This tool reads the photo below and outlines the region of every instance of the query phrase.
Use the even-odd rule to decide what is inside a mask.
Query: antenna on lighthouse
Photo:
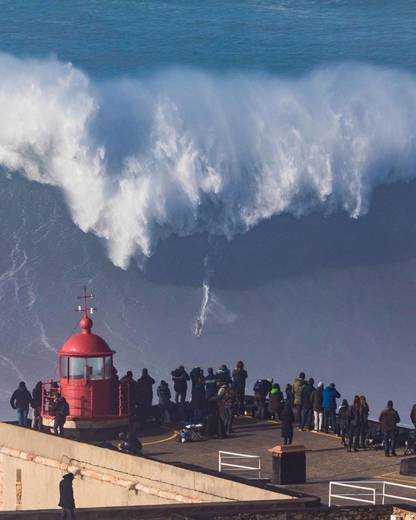
[[[95,297],[91,294],[88,294],[86,286],[84,286],[83,289],[83,295],[79,296],[78,295],[78,299],[84,300],[84,305],[78,305],[76,309],[76,311],[84,313],[84,317],[88,317],[88,314],[93,314],[98,310],[94,307],[91,307],[93,306],[88,307],[88,299],[91,299]]]

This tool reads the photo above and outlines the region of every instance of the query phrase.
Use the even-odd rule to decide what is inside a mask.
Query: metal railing
[[[334,498],[350,501],[376,505],[378,497],[380,497],[379,503],[385,504],[386,498],[397,500],[403,500],[407,502],[412,502],[416,503],[416,486],[407,485],[386,481],[331,481],[329,484],[328,505],[331,506]],[[393,487],[410,490],[414,492],[414,498],[407,496],[388,493],[389,487]],[[352,490],[358,490],[358,492],[342,493],[333,491],[336,487],[340,487]]]
[[[90,386],[88,394],[77,398],[77,389],[65,388],[65,395],[70,403],[70,416],[75,417],[94,417],[94,399],[98,397],[94,393],[94,387]],[[46,383],[42,383],[42,391],[41,416],[55,416],[54,405],[57,398],[60,394],[61,389],[57,382],[50,381]],[[131,402],[130,389],[130,385],[124,385],[120,383],[116,389],[114,397],[114,409],[111,415],[122,417],[130,415],[131,412],[130,407]]]
[[[218,451],[218,471],[223,473],[223,468],[227,468],[227,471],[253,472],[257,472],[257,478],[261,480],[261,457],[256,455],[250,455],[238,453],[223,451]],[[245,461],[243,460],[255,461],[257,462],[256,466],[250,466],[239,464],[232,463],[228,462],[224,462],[224,460]]]

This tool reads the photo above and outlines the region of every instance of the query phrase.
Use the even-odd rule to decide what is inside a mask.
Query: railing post
[[[383,480],[382,496],[382,503],[384,506],[385,502],[385,490],[386,482],[384,481]]]
[[[328,504],[330,508],[331,506],[332,490],[332,482],[330,482],[329,485],[329,489]]]
[[[221,451],[219,451],[218,456],[218,470],[220,473],[222,468],[221,465]]]
[[[90,414],[92,418],[94,414],[93,397],[93,385],[90,385]]]

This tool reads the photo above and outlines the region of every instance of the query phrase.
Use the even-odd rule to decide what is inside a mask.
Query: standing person
[[[288,445],[292,444],[293,438],[293,425],[295,418],[292,407],[292,403],[286,402],[281,414],[281,435],[284,441],[284,445]]]
[[[200,367],[194,367],[191,371],[189,375],[190,377],[192,388],[192,390],[201,377],[204,378],[203,371]]]
[[[148,374],[148,368],[143,368],[141,377],[137,381],[138,400],[139,414],[140,418],[144,421],[146,421],[150,414],[151,409],[153,400],[153,385],[155,384],[155,380]]]
[[[64,436],[64,426],[66,419],[69,414],[69,406],[67,400],[63,396],[59,396],[55,402],[53,406],[53,410],[55,415],[53,430],[55,435]]]
[[[206,395],[205,390],[204,379],[201,374],[198,379],[194,382],[192,390],[192,396],[191,403],[193,411],[193,420],[194,424],[198,423],[203,420],[205,408],[206,402]]]
[[[279,384],[275,383],[270,391],[269,398],[269,412],[273,419],[280,419],[282,410],[284,405],[283,393],[281,392]]]
[[[385,452],[385,456],[387,457],[391,455],[396,456],[395,448],[397,436],[397,425],[400,421],[400,417],[397,411],[393,407],[393,401],[389,400],[387,403],[387,407],[382,411],[379,417],[379,419],[382,435],[383,433],[383,441]]]
[[[119,382],[122,384],[124,396],[127,401],[129,409],[129,416],[130,424],[132,425],[136,418],[138,403],[139,396],[138,395],[138,387],[137,383],[133,377],[133,373],[129,369]]]
[[[42,382],[40,381],[36,383],[36,384],[32,392],[32,398],[31,405],[33,409],[32,429],[42,430],[42,419],[41,415],[42,399]]]
[[[336,390],[334,382],[332,383],[324,389],[323,394],[324,423],[324,430],[327,434],[329,432],[329,428],[331,425],[332,432],[336,433],[336,414],[337,404],[336,399],[341,397],[340,393]]]
[[[236,401],[234,388],[230,385],[224,385],[220,388],[219,393],[219,397],[223,400],[224,416],[224,428],[226,436],[232,434],[232,429],[234,416],[234,412]]]
[[[208,400],[217,395],[218,390],[216,377],[213,371],[213,368],[209,367],[207,371],[207,375],[204,380],[205,384],[206,399]]]
[[[350,417],[350,408],[347,400],[344,399],[338,411],[338,422],[339,434],[341,437],[342,444],[345,448],[346,444],[346,435],[349,435],[350,423],[349,419]],[[350,451],[350,448],[347,450]]]
[[[18,422],[19,426],[27,426],[27,419],[29,410],[29,406],[32,401],[32,397],[30,393],[27,389],[25,382],[21,381],[18,386],[18,387],[13,393],[10,399],[10,403],[11,407],[17,411],[18,418]]]
[[[293,403],[293,392],[292,385],[289,383],[288,383],[285,388],[285,398],[286,402]]]
[[[311,396],[315,390],[314,383],[314,378],[309,378],[308,383],[303,386],[301,392],[301,404],[302,414],[300,428],[303,431],[305,428],[311,431],[312,427],[312,419],[313,421],[312,413],[313,409]]]
[[[175,399],[176,404],[184,404],[186,399],[187,389],[187,383],[190,379],[190,377],[186,371],[183,365],[178,367],[178,368],[171,372],[173,383],[174,383]]]
[[[245,402],[244,404],[245,396],[246,380],[248,376],[247,372],[244,367],[244,363],[242,361],[238,361],[234,370],[233,369],[232,378],[236,395],[236,404],[237,414],[244,415],[245,407]]]
[[[162,420],[165,424],[169,424],[171,421],[171,413],[170,415],[171,407],[171,393],[168,385],[166,381],[161,380],[160,384],[157,390],[157,394],[159,399],[159,406],[161,410],[162,414]]]
[[[359,396],[355,395],[353,403],[349,410],[349,437],[348,450],[350,453],[353,447],[355,453],[358,451],[361,422],[362,413],[361,415],[361,402]]]
[[[361,418],[360,433],[359,431],[360,438],[359,447],[366,450],[366,441],[368,433],[369,407],[365,395],[360,396],[361,408]]]
[[[306,384],[305,377],[305,373],[301,372],[298,378],[295,379],[292,385],[293,397],[293,405],[295,409],[295,414],[296,412],[295,418],[298,425],[300,427],[302,415],[302,399],[301,395],[303,386]]]
[[[262,420],[266,419],[267,412],[266,407],[266,398],[270,391],[272,387],[272,380],[258,379],[253,388],[254,393],[254,397],[256,408],[256,417]]]
[[[64,519],[75,520],[75,504],[73,492],[73,484],[74,476],[72,473],[68,473],[63,476],[59,486],[60,496],[59,505],[62,509],[62,518]]]
[[[319,382],[317,387],[314,391],[311,396],[312,406],[314,418],[314,430],[321,432],[323,431],[323,390],[324,386],[322,382]]]

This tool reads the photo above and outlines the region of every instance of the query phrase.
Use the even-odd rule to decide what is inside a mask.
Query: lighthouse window
[[[93,358],[87,358],[87,378],[90,380],[104,379],[104,358],[100,357],[95,357]]]
[[[67,356],[63,356],[60,358],[61,362],[61,377],[64,378],[68,378],[69,374],[68,373],[68,358]]]
[[[105,368],[105,379],[111,379],[112,375],[112,360],[111,356],[107,356],[104,358]]]
[[[84,379],[84,364],[85,358],[71,357],[69,359],[69,379]]]

